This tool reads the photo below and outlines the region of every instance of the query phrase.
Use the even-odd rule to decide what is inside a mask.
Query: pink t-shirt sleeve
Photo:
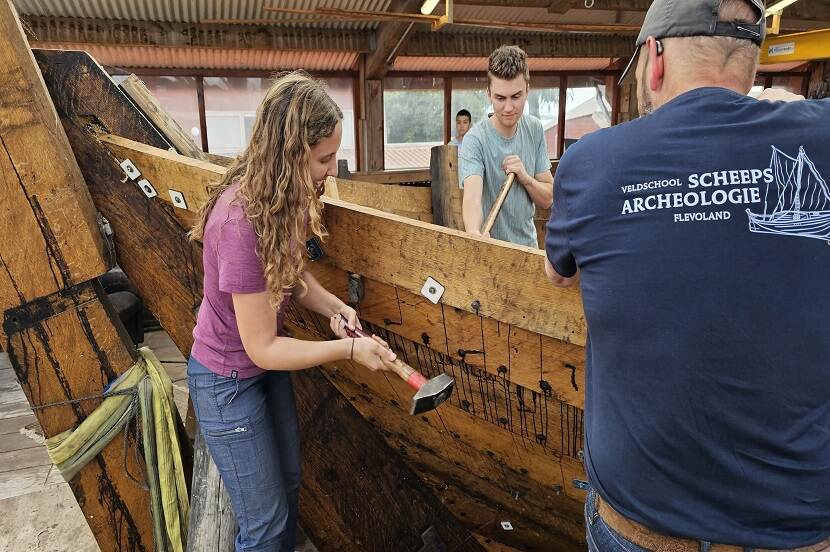
[[[266,290],[266,283],[262,265],[256,254],[257,237],[250,222],[244,218],[231,218],[224,222],[219,231],[216,244],[216,253],[218,273],[218,286],[220,291],[227,293],[258,293]]]

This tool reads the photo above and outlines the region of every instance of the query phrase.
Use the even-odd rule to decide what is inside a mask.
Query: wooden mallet
[[[428,380],[419,372],[398,358],[393,361],[383,361],[387,368],[394,372],[416,391],[411,403],[410,414],[414,415],[430,411],[436,408],[450,397],[454,384],[453,378],[444,373]],[[346,334],[353,338],[364,337],[372,336],[359,328],[353,330],[345,326]]]
[[[515,180],[515,173],[509,173],[506,178],[494,203],[491,208],[485,221],[481,229],[481,234],[484,235],[489,232],[492,228],[504,202]]]

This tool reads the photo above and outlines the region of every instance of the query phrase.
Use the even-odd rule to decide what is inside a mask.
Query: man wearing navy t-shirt
[[[557,170],[554,201],[546,236],[547,274],[558,285],[580,284],[589,332],[586,378],[585,461],[590,486],[585,512],[590,550],[739,551],[743,549],[830,550],[830,185],[830,99],[787,103],[749,98],[765,29],[763,0],[654,0],[638,38],[636,68],[641,119],[588,135],[568,149]]]

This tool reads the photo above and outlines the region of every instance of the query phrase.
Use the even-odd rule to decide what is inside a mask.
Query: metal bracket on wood
[[[187,205],[184,197],[182,193],[178,191],[170,189],[168,191],[171,198],[172,202],[175,207],[187,210]]]
[[[421,290],[421,294],[434,304],[438,304],[445,290],[444,286],[431,277],[428,277]]]
[[[151,198],[155,197],[158,195],[156,190],[149,182],[147,179],[142,179],[137,182],[139,187],[145,195],[146,197]]]
[[[130,159],[126,159],[120,163],[120,165],[128,178],[129,177],[132,180],[136,180],[140,176],[140,172],[132,162]]]

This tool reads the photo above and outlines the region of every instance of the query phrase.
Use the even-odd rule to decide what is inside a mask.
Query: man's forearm
[[[475,234],[479,234],[483,221],[483,216],[480,201],[476,203],[472,201],[463,201],[463,220],[466,233],[467,232]]]
[[[547,182],[528,176],[526,181],[521,183],[525,188],[536,206],[542,209],[547,209],[551,207],[553,198],[552,182]]]

